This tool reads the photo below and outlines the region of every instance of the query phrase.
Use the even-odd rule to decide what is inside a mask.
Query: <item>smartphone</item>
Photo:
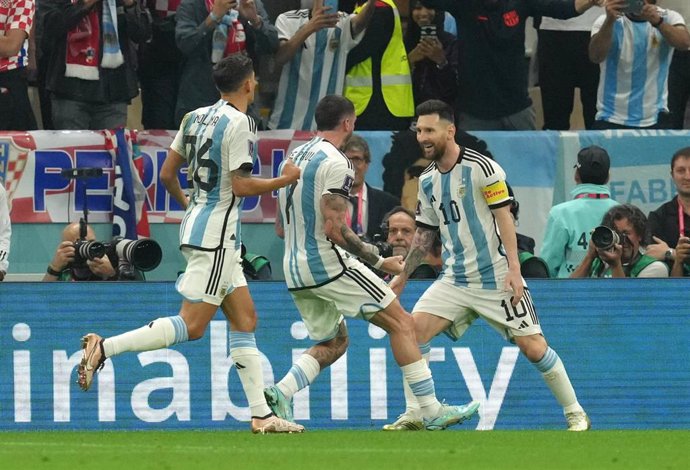
[[[623,13],[628,14],[632,14],[637,15],[641,14],[642,11],[645,4],[645,0],[628,0],[627,6],[623,9]]]
[[[420,26],[420,36],[422,39],[425,38],[437,38],[437,29],[436,25],[428,25],[424,26]]]

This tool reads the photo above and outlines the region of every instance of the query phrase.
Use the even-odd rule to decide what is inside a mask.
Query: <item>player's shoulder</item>
[[[438,173],[438,169],[435,162],[431,161],[428,165],[422,172],[419,177],[420,180],[425,179],[431,178],[434,174]]]
[[[482,172],[485,177],[489,177],[495,174],[497,170],[500,166],[491,158],[475,150],[463,147],[460,159],[462,163],[472,167],[476,167]]]

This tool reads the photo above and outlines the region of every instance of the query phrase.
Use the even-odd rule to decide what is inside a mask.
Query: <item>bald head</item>
[[[70,223],[63,231],[62,234],[62,241],[74,241],[80,238],[80,222]],[[95,233],[91,226],[87,225],[86,240],[95,240],[96,238]]]

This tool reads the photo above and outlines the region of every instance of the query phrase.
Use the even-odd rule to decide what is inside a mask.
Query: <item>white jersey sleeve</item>
[[[434,229],[438,228],[440,223],[438,217],[438,215],[433,207],[430,198],[433,198],[433,191],[431,178],[428,174],[428,172],[436,171],[435,167],[431,166],[419,177],[418,200],[416,210],[416,220],[417,224],[428,228]]]
[[[333,159],[328,160],[328,167],[325,173],[325,178],[322,196],[326,194],[337,194],[349,199],[350,191],[354,182],[354,170],[348,165],[346,160],[333,158]]]
[[[222,146],[222,155],[226,159],[228,171],[233,171],[238,169],[247,163],[253,166],[256,153],[256,145],[257,139],[256,126],[252,118],[242,114],[238,114],[233,125],[227,127]]]
[[[496,209],[505,206],[511,202],[506,182],[506,176],[504,170],[495,162],[491,160],[486,160],[485,165],[489,168],[479,173],[479,186],[486,202],[490,209]]]

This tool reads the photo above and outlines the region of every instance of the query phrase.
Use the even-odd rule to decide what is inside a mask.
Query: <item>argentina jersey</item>
[[[635,22],[623,16],[614,23],[612,44],[606,59],[600,64],[601,72],[597,95],[597,110],[596,119],[631,127],[649,127],[657,123],[659,112],[667,111],[668,87],[668,77],[673,49],[660,31],[646,21]],[[685,24],[683,16],[671,10],[667,10],[665,21],[670,25]],[[600,31],[606,17],[604,14],[596,20],[592,27],[592,36]]]
[[[215,250],[219,248],[240,248],[240,221],[242,198],[233,195],[230,173],[244,165],[253,165],[256,146],[256,125],[252,118],[241,112],[223,100],[220,100],[212,106],[198,109],[186,114],[170,148],[186,158],[188,165],[188,179],[190,191],[190,202],[180,227],[180,247],[190,247],[203,250]]]
[[[310,35],[298,49],[290,62],[283,65],[274,107],[269,122],[269,129],[316,130],[314,112],[319,100],[327,95],[342,94],[344,85],[347,55],[350,50],[355,47],[364,34],[362,33],[355,38],[351,34],[351,15],[338,11],[339,18],[335,27],[322,29]],[[281,42],[292,38],[310,19],[311,10],[304,9],[285,12],[277,17],[275,25]]]
[[[284,231],[285,250],[283,264],[285,278],[289,289],[294,290],[323,285],[342,275],[345,269],[343,259],[350,256],[326,237],[324,229],[324,218],[320,208],[322,196],[326,194],[337,194],[348,199],[350,189],[354,181],[354,171],[351,163],[338,149],[329,142],[320,137],[315,138],[294,150],[290,157],[301,170],[301,177],[295,184],[279,189],[279,204]]]
[[[449,172],[441,173],[434,162],[420,175],[416,221],[419,226],[440,230],[442,243],[443,275],[442,279],[455,285],[472,288],[499,289],[507,272],[507,261],[498,232],[498,228],[491,210],[507,205],[510,201],[505,181],[505,172],[496,162],[473,150],[462,148],[458,161]]]

